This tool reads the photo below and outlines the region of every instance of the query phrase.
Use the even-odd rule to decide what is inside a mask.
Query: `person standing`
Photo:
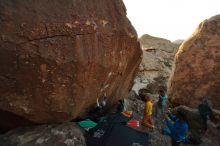
[[[204,97],[202,102],[198,107],[199,112],[202,119],[204,123],[205,127],[206,130],[207,128],[207,123],[210,118],[211,115],[212,117],[212,109],[208,102],[208,101],[207,97]]]
[[[145,97],[146,102],[145,105],[143,118],[142,123],[145,127],[152,128],[154,128],[152,117],[153,103],[151,96],[146,94]]]
[[[158,106],[161,111],[161,115],[164,115],[167,107],[167,97],[164,90],[159,90],[159,95]]]

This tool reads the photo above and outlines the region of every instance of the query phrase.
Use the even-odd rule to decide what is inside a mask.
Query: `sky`
[[[137,32],[140,38],[143,34],[148,34],[154,36],[168,39],[172,41],[179,39],[187,39],[194,31],[197,27],[202,21],[218,14],[220,14],[220,0],[123,0],[127,10],[127,16]]]

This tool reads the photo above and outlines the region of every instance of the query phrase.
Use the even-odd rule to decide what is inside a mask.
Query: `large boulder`
[[[136,32],[130,23],[126,16],[126,8],[121,0],[89,0],[85,1],[75,0],[68,0],[62,1],[58,0],[48,1],[32,1],[8,0],[6,1],[0,1],[0,109],[1,123],[5,123],[12,126],[16,124],[16,120],[10,121],[7,113],[13,113],[9,117],[15,115],[36,123],[42,123],[61,122],[70,120],[84,113],[96,102],[96,98],[100,97],[105,93],[109,99],[107,103],[112,104],[119,98],[127,96],[128,93],[132,86],[133,79],[141,60],[141,51]]]
[[[168,94],[172,103],[176,105],[186,105],[192,107],[197,107],[201,102],[203,97],[207,96],[214,108],[220,110],[220,94],[219,90],[220,84],[220,27],[220,15],[216,16],[202,22],[190,38],[182,44],[177,53],[175,57],[175,64],[173,68],[173,72],[169,81]]]
[[[197,109],[190,108],[186,106],[179,106],[174,109],[174,110],[181,111],[185,116],[189,125],[189,132],[188,134],[190,138],[191,143],[195,144],[198,143],[196,144],[202,143],[199,145],[204,146],[212,146],[210,145],[220,146],[220,140],[219,142],[220,134],[220,130],[218,129],[216,124],[212,122],[212,118],[211,120],[207,122],[207,129]],[[182,145],[184,146],[186,144]],[[217,114],[216,112],[215,114]]]
[[[199,131],[203,131],[204,133],[205,129],[205,125],[200,115],[198,110],[196,109],[181,105],[182,106],[179,106],[175,108],[174,109],[174,110],[179,111],[180,111],[184,114],[186,118],[188,123],[191,130],[193,129]]]
[[[10,131],[3,135],[0,135],[0,140],[1,146],[86,146],[86,144],[83,131],[77,126],[73,123],[62,123],[64,124],[56,125],[57,124],[50,125],[46,125],[27,127],[20,128]]]

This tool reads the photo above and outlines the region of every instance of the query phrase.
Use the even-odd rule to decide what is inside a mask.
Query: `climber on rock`
[[[97,110],[99,113],[103,113],[105,110],[105,109],[107,102],[107,98],[106,93],[99,99],[98,97],[96,101],[97,105]]]

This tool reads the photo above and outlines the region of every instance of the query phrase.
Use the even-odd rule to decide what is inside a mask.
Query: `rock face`
[[[66,0],[65,2],[57,0],[51,1],[30,1],[9,0],[5,1],[0,1],[0,110],[4,115],[0,115],[2,120],[6,123],[10,122],[5,113],[12,113],[22,118],[27,119],[32,122],[40,123],[61,122],[73,119],[83,113],[95,103],[96,99],[106,93],[107,97],[115,97],[108,100],[109,105],[122,97],[126,96],[132,85],[133,79],[141,60],[141,50],[138,42],[136,33],[126,16],[126,10],[122,0],[96,0],[78,1]],[[12,125],[17,122],[13,121]]]
[[[182,45],[177,53],[175,57],[175,64],[171,78],[169,82],[169,95],[172,103],[177,105],[182,104],[192,107],[197,107],[201,103],[203,96],[207,96],[214,108],[220,109],[220,94],[219,90],[220,84],[220,27],[220,15],[218,15],[202,22],[192,36],[186,41]]]
[[[143,35],[140,39],[141,46],[143,51],[143,58],[139,68],[140,72],[143,72],[145,76],[148,76],[152,78],[152,79],[159,76],[163,76],[168,78],[171,71],[171,69],[176,51],[178,49],[179,45],[171,43],[170,41],[162,38],[159,38],[148,35]]]
[[[205,125],[197,109],[190,108],[186,106],[179,106],[174,109],[174,110],[181,111],[185,116],[189,125],[189,132],[188,134],[191,140],[191,143],[195,145],[195,142],[199,143],[201,143],[200,146],[212,146],[210,145],[220,146],[220,140],[219,142],[220,134],[220,130],[216,127],[218,126],[211,121],[211,120],[207,122],[207,128],[206,130]],[[182,144],[183,146],[189,144]]]
[[[2,146],[30,146],[86,146],[85,139],[81,130],[73,123],[63,123],[65,124],[55,125],[46,125],[30,127],[20,128],[10,131],[9,132],[5,134],[0,136],[0,142]]]
[[[180,44],[175,44],[168,40],[161,38],[155,37],[145,34],[138,40],[140,41],[143,53],[143,58],[141,63],[139,67],[139,74],[136,78],[135,80],[136,84],[132,89],[136,91],[141,88],[146,87],[147,84],[157,84],[160,86],[166,86],[166,84],[171,72],[174,58],[176,52]],[[157,78],[163,78],[165,84],[159,85],[160,83],[156,82]]]

